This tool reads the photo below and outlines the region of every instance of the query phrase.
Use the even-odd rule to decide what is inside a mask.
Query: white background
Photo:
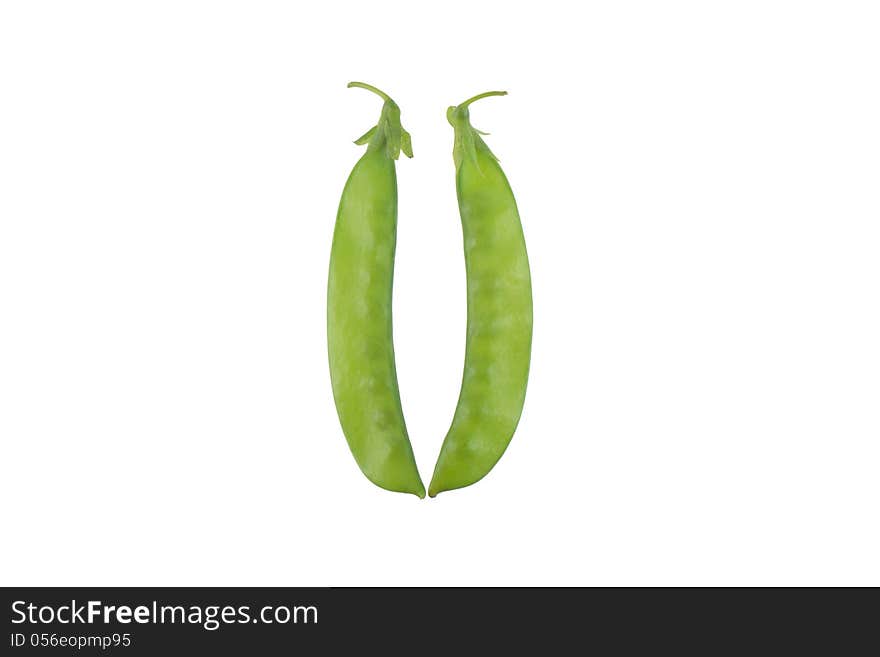
[[[28,585],[441,585],[880,584],[880,86],[880,16],[875,2],[457,2],[433,4],[409,2],[5,2],[0,13],[0,583]],[[394,313],[400,389],[418,463],[427,482],[457,399],[464,350],[465,280],[446,107],[487,89],[507,89],[510,96],[481,101],[471,113],[504,166],[519,201],[534,280],[535,326],[531,379],[523,419],[507,453],[489,477],[470,488],[422,501],[376,489],[359,473],[337,424],[326,361],[325,284],[332,229],[342,184],[362,150],[351,143],[379,117],[380,100],[345,84],[352,78],[374,83],[398,101],[417,156],[399,163],[400,211]]]

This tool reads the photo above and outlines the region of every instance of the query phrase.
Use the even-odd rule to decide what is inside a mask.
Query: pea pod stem
[[[499,96],[506,96],[508,92],[506,91],[488,91],[476,95],[463,102],[456,106],[457,108],[462,109],[466,108],[473,103],[477,101],[488,97]]]
[[[378,123],[354,142],[359,145],[367,144],[368,151],[383,149],[388,157],[393,160],[398,160],[401,149],[407,157],[412,158],[413,154],[410,134],[402,127],[399,107],[387,94],[376,87],[366,83],[354,81],[347,84],[348,88],[360,88],[368,90],[382,98],[384,102]]]
[[[488,91],[472,97],[456,106],[450,106],[447,110],[447,120],[453,127],[455,131],[453,152],[453,156],[457,171],[459,170],[463,161],[467,159],[476,165],[478,171],[482,173],[482,167],[479,163],[477,156],[477,151],[483,151],[493,159],[497,159],[481,137],[486,134],[474,128],[470,122],[469,105],[483,98],[508,95],[506,91]]]
[[[348,83],[347,88],[360,88],[368,90],[374,93],[382,98],[386,102],[394,102],[387,94],[376,87],[372,85],[363,82],[353,81]]]

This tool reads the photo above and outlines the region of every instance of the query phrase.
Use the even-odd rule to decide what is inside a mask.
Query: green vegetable
[[[524,402],[529,369],[532,332],[532,301],[530,272],[523,232],[515,200],[506,177],[497,160],[470,121],[468,105],[486,96],[501,96],[507,92],[486,92],[448,109],[447,116],[455,131],[454,154],[457,193],[463,231],[467,281],[467,331],[464,373],[459,399],[451,426],[442,446],[429,489],[431,498],[441,492],[468,486],[480,480],[492,469],[507,448],[520,418]]]
[[[386,94],[367,84],[352,81],[348,86],[367,89],[381,96],[384,102],[378,124],[354,143],[367,146],[366,152],[354,166],[343,191],[335,225],[329,271],[327,328],[330,371],[336,407],[343,431],[357,463],[368,479],[384,489],[424,496],[425,490],[417,469],[403,416],[398,388],[392,336],[392,291],[397,219],[397,186],[395,164],[401,150],[412,158],[410,135],[401,126],[399,107]]]

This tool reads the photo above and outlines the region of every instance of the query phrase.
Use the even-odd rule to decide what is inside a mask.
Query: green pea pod
[[[483,97],[506,95],[506,92],[486,92],[447,110],[447,118],[455,130],[454,153],[457,193],[463,232],[467,282],[467,329],[465,362],[462,386],[452,424],[442,446],[429,488],[431,498],[441,492],[471,485],[484,477],[499,460],[510,442],[522,412],[529,370],[532,332],[532,300],[530,271],[523,232],[515,200],[507,179],[497,160],[470,121],[468,106]]]
[[[347,86],[367,89],[382,96],[384,103],[378,124],[354,143],[367,145],[366,152],[355,165],[343,190],[336,221],[332,245],[328,286],[327,323],[329,362],[335,403],[342,428],[355,460],[368,479],[384,489],[424,496],[425,490],[416,466],[403,415],[398,388],[392,334],[392,292],[397,220],[397,186],[395,164],[401,150],[412,158],[410,135],[401,126],[399,107],[386,94],[365,83],[353,82]]]

